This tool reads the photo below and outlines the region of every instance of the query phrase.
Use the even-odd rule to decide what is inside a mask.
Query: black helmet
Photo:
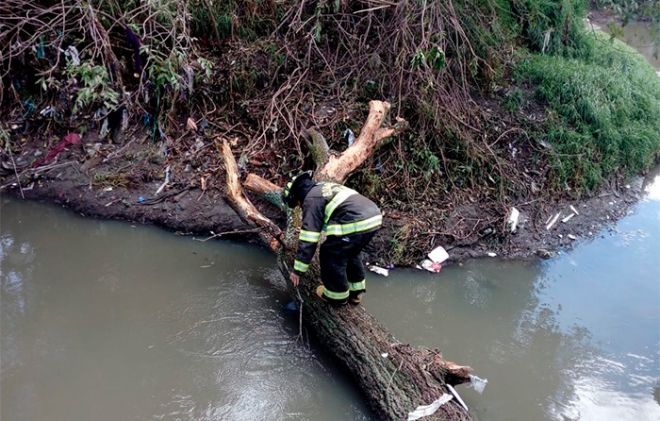
[[[292,208],[296,207],[300,198],[301,189],[300,189],[303,185],[307,184],[312,181],[312,171],[305,171],[295,176],[291,181],[286,184],[282,193],[282,200],[288,207]]]

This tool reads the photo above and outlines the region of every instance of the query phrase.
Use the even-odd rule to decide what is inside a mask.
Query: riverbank
[[[42,167],[17,169],[16,173],[4,173],[2,192],[19,198],[57,204],[85,217],[125,220],[130,223],[156,225],[179,235],[190,235],[202,240],[213,237],[245,242],[259,242],[254,229],[241,220],[223,197],[224,175],[217,162],[195,169],[160,155],[156,147],[136,135],[124,146],[109,144],[93,145],[82,140],[81,144],[67,147],[52,161]],[[535,255],[545,257],[598,235],[627,213],[641,197],[641,179],[631,182],[617,179],[592,198],[581,201],[559,201],[552,203],[539,200],[516,204],[519,215],[516,231],[503,242],[489,232],[482,232],[449,245],[438,242],[429,245],[427,250],[415,250],[416,260],[424,260],[426,252],[438,246],[445,246],[450,256],[445,265],[471,258],[494,256],[509,258],[523,258]],[[379,265],[400,264],[386,259],[393,240],[403,225],[414,223],[391,211],[386,211],[382,229],[366,252],[368,261]],[[285,222],[281,211],[256,197],[249,196],[259,210],[283,228]],[[21,155],[13,157],[16,163],[30,162],[49,153],[46,148],[24,148]],[[454,209],[455,214],[474,214],[475,219],[479,218],[475,208]],[[16,181],[16,174],[31,179],[20,187]],[[169,168],[169,183],[165,184],[165,168]]]

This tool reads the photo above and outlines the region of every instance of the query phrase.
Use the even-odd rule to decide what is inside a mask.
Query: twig
[[[303,307],[304,301],[297,286],[295,287],[296,291],[297,297],[300,303],[299,306],[299,334],[296,340],[305,345],[305,343],[303,325]]]
[[[400,363],[398,368],[392,373],[388,382],[388,384],[385,392],[387,392],[389,389],[391,385],[394,375],[401,369],[404,362],[403,358]]]
[[[118,155],[127,148],[128,148],[135,139],[133,137],[128,143],[118,150],[109,154],[104,158],[102,162],[105,163],[106,163],[112,158],[113,158]]]
[[[16,166],[16,162],[15,162],[13,154],[11,150],[11,146],[9,145],[8,149],[14,172],[20,190],[21,196],[23,199],[25,198],[23,190],[18,172]]]
[[[214,238],[216,238],[225,235],[235,234],[256,233],[262,231],[259,229],[252,229],[250,230],[240,230],[225,232],[215,234],[203,240],[200,240],[195,238],[193,239],[194,241],[205,242]]]

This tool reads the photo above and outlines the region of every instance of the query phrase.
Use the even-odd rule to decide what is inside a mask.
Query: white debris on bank
[[[452,395],[448,394],[444,394],[432,403],[428,405],[424,406],[420,406],[415,409],[415,411],[409,413],[408,416],[407,421],[412,421],[416,420],[425,416],[431,415],[437,411],[441,406],[448,402],[452,399]]]
[[[507,227],[509,231],[509,232],[514,233],[516,231],[520,214],[520,212],[514,207],[512,207],[507,221]]]
[[[421,262],[421,264],[416,266],[416,268],[420,269],[424,269],[430,272],[437,273],[441,270],[442,266],[441,264],[434,262],[429,259],[425,259],[425,260]]]
[[[163,191],[163,190],[170,181],[170,165],[168,165],[165,170],[165,180],[158,189],[155,194],[156,195],[157,195]]]
[[[442,263],[449,258],[449,256],[446,250],[441,246],[439,246],[427,254],[428,258],[432,261],[440,264]]]
[[[564,223],[568,222],[573,216],[575,216],[574,212],[573,214],[572,212],[571,214],[564,218],[563,218],[561,222]]]
[[[554,217],[550,216],[545,222],[546,226],[546,230],[550,230],[559,219],[563,223],[567,223],[570,220],[575,216],[580,215],[576,208],[572,205],[569,205],[570,213],[561,219],[562,215],[563,217],[562,212],[558,212]]]
[[[368,266],[369,270],[383,276],[387,277],[389,274],[389,270],[375,265],[370,265],[372,266]]]
[[[438,246],[430,252],[428,254],[428,259],[426,259],[416,266],[419,269],[424,269],[430,272],[437,273],[442,269],[442,263],[447,260],[449,256],[446,250],[442,246]]]
[[[548,224],[547,222],[546,230],[550,230],[554,224],[555,224],[561,213],[557,213],[551,220],[550,219]]]

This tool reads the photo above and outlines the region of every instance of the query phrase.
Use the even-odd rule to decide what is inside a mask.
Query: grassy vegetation
[[[630,47],[601,33],[585,35],[582,42],[580,59],[576,53],[571,57],[535,54],[520,64],[520,76],[535,85],[538,99],[552,111],[554,118],[547,128],[547,137],[554,149],[551,158],[555,185],[571,184],[581,191],[591,192],[607,177],[619,171],[627,175],[636,174],[652,165],[657,160],[660,147],[660,80],[651,66]]]

